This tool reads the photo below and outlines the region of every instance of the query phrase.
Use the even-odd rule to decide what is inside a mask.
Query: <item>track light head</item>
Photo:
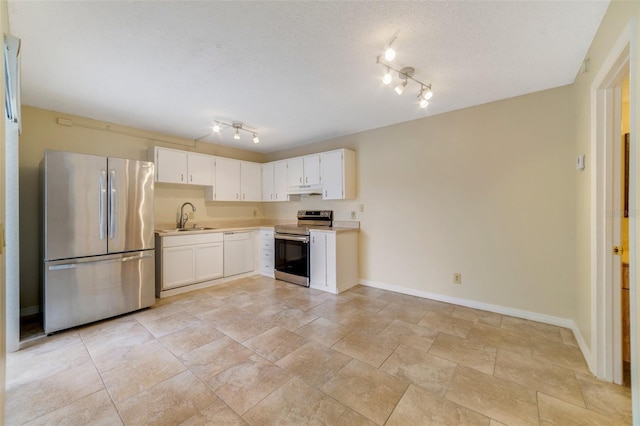
[[[382,80],[383,84],[388,85],[392,80],[392,76],[388,67],[387,70],[387,71],[384,75]]]
[[[429,89],[425,90],[427,91],[423,91],[422,96],[424,99],[425,100],[427,101],[431,99],[433,95],[433,92]]]
[[[405,88],[407,84],[407,80],[405,78],[405,81],[401,84],[400,84],[394,88],[396,89],[394,89],[397,94],[400,95],[403,93],[404,89]]]
[[[259,143],[259,139],[257,135],[256,134],[255,132],[253,135],[253,140],[254,144],[255,144]]]
[[[385,60],[389,61],[393,61],[394,60],[396,55],[396,51],[390,46],[385,50],[384,55]]]

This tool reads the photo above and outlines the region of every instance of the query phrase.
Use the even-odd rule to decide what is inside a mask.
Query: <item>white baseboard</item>
[[[37,306],[31,306],[23,308],[20,309],[20,317],[24,317],[40,313],[41,312],[40,307],[36,305]]]
[[[534,321],[571,329],[575,338],[591,372],[595,372],[591,352],[574,320],[509,307],[439,294],[426,292],[419,290],[383,283],[363,279],[359,279],[359,283],[366,286],[387,290],[395,292],[424,298],[453,304],[496,313]]]

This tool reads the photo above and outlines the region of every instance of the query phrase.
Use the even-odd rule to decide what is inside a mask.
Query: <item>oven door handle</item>
[[[298,241],[305,243],[309,243],[309,236],[296,236],[292,235],[276,234],[275,237],[276,240],[281,239],[281,240]]]

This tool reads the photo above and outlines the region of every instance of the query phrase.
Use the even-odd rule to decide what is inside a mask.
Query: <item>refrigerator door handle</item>
[[[99,236],[100,240],[105,240],[105,230],[106,226],[105,217],[105,209],[104,205],[106,196],[105,179],[106,181],[106,173],[105,169],[100,171],[99,194]]]
[[[110,173],[109,186],[109,216],[110,220],[109,225],[109,238],[114,240],[115,230],[115,201],[116,197],[115,196],[115,177],[116,175],[115,170],[111,169],[109,173]]]
[[[135,261],[153,257],[153,254],[140,254],[142,255],[124,257],[120,258],[101,260],[88,261],[84,262],[67,263],[63,264],[51,265],[47,269],[51,271],[58,270],[73,269],[85,266],[90,266],[97,263],[114,262],[118,262],[123,263],[131,261]]]

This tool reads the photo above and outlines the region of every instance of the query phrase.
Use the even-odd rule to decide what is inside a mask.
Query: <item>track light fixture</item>
[[[215,133],[220,133],[223,129],[227,128],[231,128],[235,129],[233,137],[235,140],[239,140],[241,137],[240,131],[243,131],[252,134],[254,144],[255,143],[259,143],[258,133],[255,130],[247,129],[242,122],[236,121],[231,122],[233,123],[227,123],[222,121],[216,120],[212,126],[212,131]],[[196,139],[197,141],[209,135],[206,135]]]
[[[418,97],[418,103],[421,108],[426,108],[428,105],[433,93],[431,89],[431,84],[424,83],[414,78],[415,70],[413,67],[405,67],[398,69],[380,59],[384,56],[384,60],[390,62],[395,58],[396,54],[395,50],[390,45],[398,38],[394,36],[383,53],[377,56],[376,63],[386,67],[386,71],[381,81],[386,85],[390,84],[393,78],[391,72],[392,71],[398,73],[398,77],[403,81],[394,88],[395,92],[399,95],[403,93],[409,81],[412,81],[420,85],[420,91]]]

